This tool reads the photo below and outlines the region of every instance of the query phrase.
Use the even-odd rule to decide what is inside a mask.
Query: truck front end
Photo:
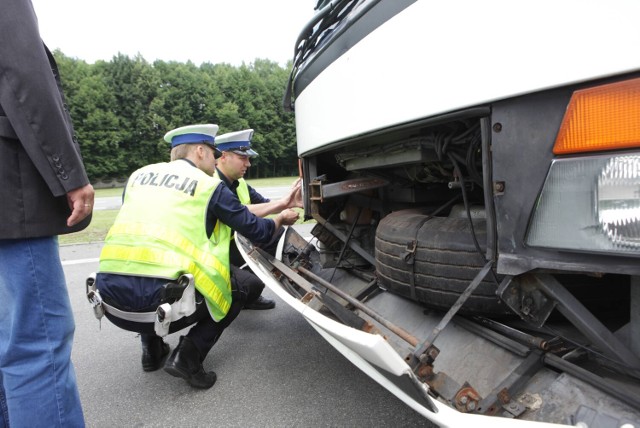
[[[303,169],[306,218],[316,220],[309,240],[289,229],[278,260],[245,243],[245,259],[268,286],[305,317],[322,336],[352,362],[425,417],[442,426],[504,426],[559,424],[590,426],[640,426],[640,78],[640,62],[634,53],[640,43],[640,29],[635,23],[640,5],[633,1],[593,2],[447,2],[370,0],[319,2],[317,13],[296,42],[296,55],[285,103],[295,110],[299,154]]]

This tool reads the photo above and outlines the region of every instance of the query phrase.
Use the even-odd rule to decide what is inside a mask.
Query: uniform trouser
[[[73,366],[70,359],[75,325],[65,279],[60,259],[57,237],[33,239],[0,240],[0,427],[4,428],[8,423],[12,428],[29,427],[81,427],[85,425]]]
[[[251,294],[255,292],[255,281],[259,280],[252,274],[232,266],[231,268],[232,303],[227,315],[221,320],[217,322],[212,319],[204,302],[198,305],[195,313],[189,316],[172,322],[169,329],[170,334],[176,332],[193,325],[186,336],[190,338],[200,353],[201,360],[203,360],[225,330],[238,315]],[[106,314],[107,318],[118,327],[128,330],[141,333],[141,340],[144,343],[156,336],[153,323],[139,323],[123,320]],[[203,297],[196,292],[198,301]],[[124,306],[130,306],[125,302],[119,302]]]
[[[253,278],[246,277],[245,280],[249,285],[250,291],[246,302],[252,302],[260,296],[265,286],[263,282],[252,272],[247,267],[244,271]],[[253,244],[264,250],[270,255],[275,256],[279,240],[286,229],[282,226],[274,235],[270,242],[261,245]],[[230,266],[239,268],[245,264],[245,262],[237,246],[238,245],[236,239],[232,239],[230,246]]]
[[[271,240],[267,243],[263,244],[252,244],[264,250],[269,254],[275,257],[277,249],[277,247],[282,235],[285,231],[285,227],[281,227],[274,235]],[[237,243],[235,239],[232,239],[230,247],[230,263],[235,266],[239,267],[243,266],[245,262],[237,247]]]

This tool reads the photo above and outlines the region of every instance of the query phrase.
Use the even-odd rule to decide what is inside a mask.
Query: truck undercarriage
[[[527,175],[529,183],[514,198],[522,199],[521,203],[503,202],[517,176],[528,173],[528,165],[494,166],[501,153],[502,136],[532,126],[527,115],[517,116],[518,105],[509,104],[509,117],[498,120],[507,108],[498,103],[489,108],[473,109],[346,143],[304,158],[307,216],[316,221],[308,241],[289,228],[278,261],[246,243],[247,259],[273,284],[303,305],[354,330],[382,336],[411,369],[405,389],[427,411],[438,411],[434,399],[464,414],[500,416],[510,419],[596,426],[638,426],[640,422],[640,365],[638,340],[640,296],[636,275],[625,274],[636,262],[626,259],[613,265],[601,254],[594,270],[593,255],[550,251],[501,241],[507,217],[519,217],[532,206],[545,179],[545,171]],[[564,90],[539,97],[552,105],[566,102]],[[509,263],[497,263],[503,252],[509,256]],[[450,415],[439,423],[456,425]],[[393,377],[382,368],[385,377]]]

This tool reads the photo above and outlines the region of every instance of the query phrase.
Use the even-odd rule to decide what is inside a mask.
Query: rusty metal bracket
[[[511,401],[508,403],[503,405],[502,408],[504,409],[503,416],[514,418],[516,418],[527,410],[526,406],[516,401]]]
[[[321,180],[314,180],[309,184],[310,200],[323,202],[324,199],[342,196],[354,193],[380,188],[388,185],[389,181],[381,178],[373,177],[366,177],[347,180],[340,182],[323,185]]]
[[[458,384],[455,380],[445,373],[441,372],[435,373],[432,365],[426,364],[421,364],[416,371],[416,375],[429,386],[430,390],[447,401],[458,410],[465,413],[474,412],[478,409],[478,404],[482,399],[479,393],[467,382],[462,385]]]
[[[461,389],[457,392],[454,398],[453,403],[458,410],[464,412],[473,412],[477,409],[478,405],[482,398],[477,391],[473,388],[466,382]]]
[[[542,327],[556,306],[556,302],[550,299],[545,295],[540,287],[531,282],[513,278],[512,276],[505,276],[498,288],[497,294],[504,303],[524,320],[537,327]]]

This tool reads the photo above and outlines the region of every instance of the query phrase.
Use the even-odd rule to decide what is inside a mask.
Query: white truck
[[[640,24],[640,4],[637,0],[445,1],[413,0],[323,0],[296,42],[293,69],[284,102],[295,111],[298,147],[304,181],[305,217],[316,221],[309,241],[289,227],[276,259],[244,242],[245,258],[254,271],[286,302],[301,313],[328,342],[376,381],[437,425],[475,427],[566,425],[586,427],[640,427]]]

